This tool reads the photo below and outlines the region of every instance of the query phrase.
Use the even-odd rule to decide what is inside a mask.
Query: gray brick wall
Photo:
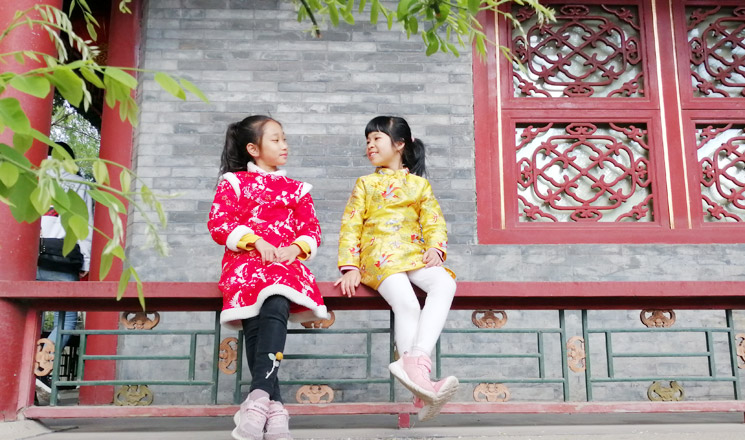
[[[364,126],[369,119],[380,114],[396,114],[407,118],[415,136],[427,143],[430,180],[447,218],[450,236],[449,264],[462,280],[566,281],[631,280],[745,280],[745,244],[663,245],[590,244],[586,245],[478,245],[474,164],[472,56],[464,49],[460,58],[440,54],[426,58],[420,38],[406,39],[405,34],[381,24],[372,25],[359,15],[357,25],[323,30],[322,40],[309,36],[307,23],[296,23],[292,2],[274,0],[150,0],[144,30],[142,68],[168,72],[189,79],[208,95],[210,103],[177,100],[162,90],[147,74],[140,91],[141,123],[137,130],[136,172],[155,192],[175,196],[163,201],[169,223],[165,236],[172,250],[166,259],[139,247],[147,241],[141,217],[130,218],[129,255],[144,280],[173,281],[217,281],[222,249],[212,242],[206,228],[226,125],[253,113],[268,113],[283,123],[291,150],[288,175],[311,183],[325,241],[317,258],[308,265],[321,281],[336,279],[336,248],[341,213],[356,178],[373,170],[364,155]],[[454,319],[469,321],[469,317],[455,312]],[[174,320],[190,320],[188,313]],[[459,320],[447,325],[460,326]]]

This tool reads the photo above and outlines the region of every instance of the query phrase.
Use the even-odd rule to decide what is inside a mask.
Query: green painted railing
[[[587,310],[581,312],[581,334],[584,338],[585,354],[584,384],[587,401],[593,401],[593,387],[598,384],[660,381],[713,382],[731,383],[734,399],[741,400],[736,332],[732,310],[725,310],[726,325],[717,327],[623,328],[594,328],[590,326]],[[57,334],[55,360],[60,360],[60,342],[63,334],[80,335],[76,381],[59,381],[59,362],[55,361],[52,373],[52,391],[50,405],[58,405],[59,386],[126,385],[178,385],[210,387],[210,403],[217,404],[219,373],[218,367],[221,336],[219,314],[215,313],[214,328],[201,330],[65,330]],[[499,377],[492,371],[470,376],[459,371],[453,371],[463,384],[496,383],[556,385],[562,387],[563,401],[570,401],[570,382],[579,383],[583,373],[570,372],[567,354],[567,328],[564,310],[558,310],[558,328],[445,328],[442,336],[466,339],[474,335],[525,335],[530,342],[524,352],[516,353],[513,346],[499,347],[513,352],[498,352],[488,346],[475,352],[444,351],[442,341],[438,341],[434,358],[435,376],[442,377],[443,363],[450,359],[458,359],[467,361],[501,359],[511,359],[533,363],[535,374],[518,377]],[[388,401],[396,401],[395,382],[390,375],[378,376],[373,375],[373,355],[383,356],[373,351],[373,335],[388,334],[388,359],[393,361],[392,313],[389,328],[315,329],[290,329],[288,338],[312,334],[322,337],[338,335],[361,335],[364,340],[358,352],[339,354],[286,354],[285,360],[364,360],[365,375],[361,377],[349,378],[344,377],[316,379],[310,378],[282,380],[282,385],[331,385],[366,384],[386,384],[388,389]],[[138,337],[152,337],[158,335],[187,335],[190,341],[188,353],[172,355],[127,355],[93,356],[85,355],[88,338],[97,335],[116,335]],[[143,378],[120,380],[82,380],[86,361],[97,360],[132,361],[157,360],[184,361],[188,366],[186,377],[172,380],[150,380]],[[708,374],[696,375],[618,375],[615,363],[617,359],[666,359],[670,358],[704,358],[708,368]],[[618,335],[679,334],[703,334],[704,348],[687,351],[619,351],[613,344]],[[196,380],[197,337],[209,337],[213,338],[212,360],[214,368],[209,380]],[[235,374],[232,398],[234,405],[241,402],[244,390],[250,383],[250,374],[243,375],[243,334],[239,331],[237,347],[238,360]],[[547,358],[550,354],[552,360],[560,355],[561,365],[547,374]],[[728,354],[723,353],[721,339],[715,340],[717,334],[726,334]],[[605,342],[591,355],[591,346],[599,336]],[[593,365],[604,358],[605,372],[593,371]],[[559,343],[546,344],[546,337],[557,334]],[[714,347],[718,340],[720,347],[719,354]],[[725,358],[727,365],[717,365]]]
[[[741,395],[737,356],[736,332],[733,319],[732,310],[725,310],[726,326],[715,328],[708,327],[642,328],[633,329],[623,328],[591,328],[588,321],[587,311],[583,309],[582,314],[583,337],[585,342],[586,360],[585,376],[587,400],[593,401],[593,385],[601,383],[644,382],[667,381],[710,382],[732,382],[734,400],[741,400]],[[706,351],[672,352],[626,352],[618,353],[614,351],[613,336],[619,334],[653,334],[700,333],[705,335]],[[614,360],[618,358],[695,358],[702,357],[707,358],[708,368],[708,376],[683,375],[677,376],[673,374],[619,377],[615,372]],[[604,335],[605,342],[604,349],[606,368],[606,377],[594,377],[592,367],[592,362],[590,354],[591,338],[593,334]],[[714,337],[715,333],[725,333],[728,339],[729,363],[728,369],[732,374],[725,376],[718,374],[716,366],[716,355],[714,347]]]

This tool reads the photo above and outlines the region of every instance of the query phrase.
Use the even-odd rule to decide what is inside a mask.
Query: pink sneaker
[[[389,369],[394,376],[422,402],[415,401],[415,407],[422,407],[418,414],[420,422],[429,420],[437,416],[445,403],[450,400],[457,390],[459,383],[456,377],[450,376],[436,383],[430,381],[431,361],[428,356],[411,356],[404,354],[399,360],[389,365]]]
[[[415,357],[404,353],[399,360],[389,365],[390,372],[408,389],[426,403],[433,401],[436,396],[436,391],[429,377],[431,369],[431,360],[426,356],[419,356]]]
[[[234,421],[237,427],[232,431],[231,436],[236,440],[262,440],[264,437],[264,428],[266,424],[269,410],[269,399],[265,397],[259,399],[253,400],[246,399],[241,405],[239,410],[234,416]]]
[[[435,418],[440,412],[443,406],[450,400],[457,390],[460,382],[453,376],[449,376],[433,384],[437,394],[435,399],[430,405],[419,399],[421,406],[417,406],[417,402],[415,400],[415,407],[421,408],[418,412],[418,420],[423,422]]]
[[[264,440],[293,440],[289,430],[289,414],[281,402],[274,401],[270,401],[266,424],[266,431],[264,435]]]

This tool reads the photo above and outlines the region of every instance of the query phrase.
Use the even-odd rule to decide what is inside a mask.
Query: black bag
[[[76,273],[80,271],[82,267],[84,258],[80,250],[80,247],[77,243],[72,250],[65,256],[62,251],[63,247],[64,239],[48,238],[41,238],[39,244],[39,254],[37,263],[38,267],[48,270],[71,273]]]

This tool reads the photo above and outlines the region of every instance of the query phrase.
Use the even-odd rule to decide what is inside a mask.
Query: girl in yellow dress
[[[430,378],[431,364],[430,355],[443,328],[456,290],[456,285],[448,270],[441,266],[446,258],[447,230],[442,212],[429,183],[423,176],[425,172],[425,148],[422,141],[414,138],[407,122],[401,117],[379,116],[368,122],[365,132],[367,143],[367,157],[376,168],[374,173],[358,178],[344,213],[339,240],[338,264],[343,274],[334,285],[340,285],[344,295],[352,297],[360,282],[378,291],[391,307],[394,314],[394,337],[400,358],[389,365],[390,372],[408,389],[414,393],[420,421],[432,419],[457,390],[458,380],[453,375],[434,383]],[[411,283],[427,293],[425,304],[421,309]]]

